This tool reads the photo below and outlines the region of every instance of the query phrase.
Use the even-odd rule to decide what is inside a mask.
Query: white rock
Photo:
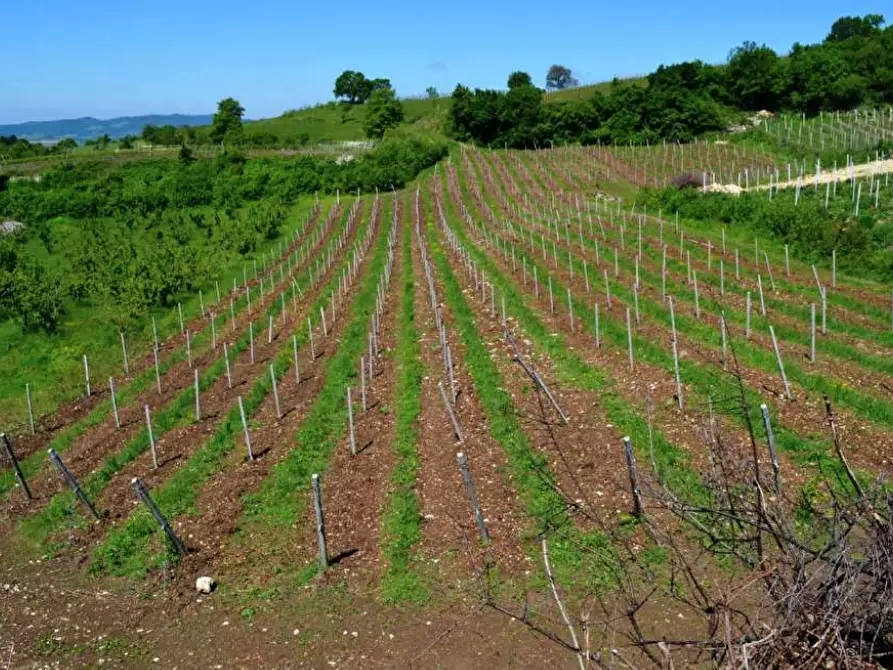
[[[195,586],[197,591],[201,593],[209,594],[214,590],[216,583],[212,577],[208,576],[202,576],[197,578]]]

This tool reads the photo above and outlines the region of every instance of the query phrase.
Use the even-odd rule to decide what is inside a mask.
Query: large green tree
[[[242,117],[244,113],[244,109],[236,99],[230,97],[219,101],[218,109],[213,118],[210,136],[213,141],[224,146],[228,143],[238,142],[242,133]]]
[[[368,137],[380,139],[389,128],[395,127],[405,118],[402,103],[397,99],[393,88],[383,88],[372,93],[366,105],[366,111],[364,121],[364,129]]]
[[[507,85],[510,90],[525,86],[533,86],[531,77],[528,73],[521,71],[515,71],[508,76]]]
[[[563,65],[555,64],[550,67],[546,76],[546,88],[552,90],[560,90],[578,85],[578,81],[573,77],[570,69]]]
[[[785,84],[783,65],[777,54],[769,47],[748,41],[730,52],[726,69],[727,87],[733,104],[746,110],[765,110],[776,111],[780,107]]]
[[[350,70],[346,70],[335,80],[334,89],[334,94],[336,98],[344,98],[349,103],[354,104],[363,102],[367,96],[367,92],[369,88],[369,83],[364,74],[361,72]]]

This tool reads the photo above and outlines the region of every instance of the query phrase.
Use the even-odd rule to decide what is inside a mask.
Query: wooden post
[[[760,408],[762,415],[764,427],[766,432],[770,459],[774,474],[776,494],[780,499],[782,492],[782,483],[779,464],[776,452],[775,445],[774,435],[772,427],[768,408],[766,404],[761,404]]]
[[[550,314],[554,314],[555,312],[554,304],[554,300],[552,288],[552,283],[551,274],[548,277],[549,300],[550,308]]]
[[[567,290],[567,295],[569,311],[569,316],[570,326],[571,332],[574,332],[574,322],[573,307],[571,291],[569,287]]]
[[[699,294],[698,288],[697,275],[696,270],[693,273],[694,299],[695,297],[695,311],[696,319],[700,320]]]
[[[70,487],[75,495],[82,503],[94,520],[99,521],[100,517],[92,503],[79,485],[76,479],[67,468],[55,450],[51,448],[48,451],[50,461]]]
[[[311,477],[316,524],[317,537],[319,549],[319,565],[320,571],[324,571],[328,566],[328,560],[324,517],[322,503],[322,498],[318,474],[314,473]]]
[[[727,369],[728,358],[727,329],[724,312],[721,312],[720,317],[721,343],[721,351],[723,370]]]
[[[481,539],[485,544],[489,543],[489,535],[478,500],[472,476],[468,467],[468,463],[466,455],[462,452],[457,452],[457,460],[463,482],[475,515],[475,519]]]
[[[671,321],[671,341],[674,363],[674,374],[676,385],[676,394],[677,406],[681,411],[683,408],[683,398],[680,369],[678,350],[678,341],[675,324],[674,305],[673,298],[669,297],[668,301]]]
[[[295,383],[300,385],[301,381],[301,366],[298,360],[298,335],[292,335],[291,338],[292,353],[294,354],[295,364]]]
[[[356,441],[351,392],[351,388],[347,386],[346,393],[346,398],[349,426],[349,443],[351,455],[356,457]]]
[[[762,316],[765,317],[766,315],[763,287],[762,285],[761,276],[758,274],[757,278],[758,282],[758,287],[760,306],[760,311]]]
[[[85,378],[86,395],[88,398],[91,394],[91,390],[89,370],[88,359],[86,354],[83,354],[83,363]]]
[[[632,330],[631,323],[630,308],[627,306],[626,311],[627,341],[628,345],[628,354],[630,370],[634,370],[634,357],[632,337]]]
[[[153,469],[157,469],[158,467],[156,448],[152,426],[150,409],[148,404],[144,405],[144,410],[151,453],[153,464]]]
[[[277,381],[274,366],[271,362],[270,367],[270,372],[272,387],[274,398],[274,402],[276,413],[277,419],[281,420],[282,416],[278,391]]]
[[[254,460],[252,444],[251,442],[249,428],[241,394],[238,398],[238,402],[241,420],[243,427],[243,432],[248,456],[249,462]]]
[[[600,348],[600,335],[599,312],[599,303],[596,301],[594,305],[594,324],[595,344],[596,348]]]
[[[780,351],[773,326],[770,325],[769,328],[774,350],[776,356],[779,373],[784,385],[785,391],[785,395],[788,400],[792,400],[791,390],[786,376]]]
[[[114,382],[114,380],[111,376],[109,379],[109,386],[111,398],[114,420],[115,420],[116,428],[120,429],[121,425],[120,420],[117,404],[116,393]]]
[[[224,342],[224,358],[226,370],[227,384],[227,388],[232,390],[232,379],[230,363],[228,356],[228,350],[226,342]]]
[[[185,556],[187,553],[185,546],[175,532],[152,499],[142,483],[137,477],[132,478],[132,486],[138,498],[145,504],[180,556]]]
[[[158,352],[158,348],[153,348],[154,365],[155,369],[156,383],[157,390],[160,395],[162,392],[160,372],[160,366]]]
[[[365,413],[367,410],[366,376],[365,361],[365,357],[361,355],[360,365],[361,387],[361,399],[362,411]]]
[[[129,364],[126,346],[125,337],[123,330],[120,333],[120,338],[122,350],[123,363],[126,376],[129,375]]]
[[[643,510],[638,483],[636,465],[631,440],[628,436],[622,437],[633,499],[633,515],[638,517],[642,515]]]
[[[464,440],[464,435],[455,415],[452,405],[448,399],[442,382],[438,382],[438,386],[441,398],[448,415],[449,420],[453,429],[454,436],[457,443],[462,443]]]
[[[312,323],[309,317],[307,318],[308,334],[309,342],[311,350],[311,360],[315,360],[316,356],[313,336]]]
[[[0,439],[3,443],[4,449],[13,468],[15,476],[21,488],[26,500],[31,500],[33,497],[24,475],[21,470],[19,463],[15,455],[8,437],[5,433],[0,433]]]
[[[811,314],[810,324],[811,328],[810,345],[810,354],[809,358],[811,362],[815,362],[816,358],[816,307],[815,303],[811,303],[811,309],[810,316]]]
[[[194,390],[195,412],[195,416],[196,422],[202,421],[201,420],[200,393],[199,382],[199,373],[197,367],[194,371]]]
[[[30,389],[30,384],[26,383],[25,387],[26,393],[26,397],[29,420],[30,433],[33,435],[35,434],[35,424],[34,419],[32,399]]]

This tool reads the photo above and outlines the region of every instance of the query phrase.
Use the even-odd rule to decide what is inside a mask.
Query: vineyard
[[[59,661],[61,667],[484,667],[687,667],[698,662],[717,667],[874,667],[853,659],[889,652],[890,505],[883,482],[893,448],[893,305],[890,286],[846,273],[835,254],[814,264],[767,235],[634,203],[624,189],[667,185],[680,173],[743,186],[777,183],[784,164],[767,152],[732,144],[702,143],[647,147],[567,147],[536,151],[485,151],[462,145],[404,191],[303,200],[278,251],[199,298],[196,313],[171,312],[146,350],[131,350],[121,334],[118,373],[96,380],[84,355],[81,397],[9,431],[0,448],[1,559],[0,664]],[[862,123],[889,134],[889,118],[842,118],[803,131],[781,119],[766,132],[861,149]],[[890,201],[890,183],[873,175],[865,181],[864,209],[881,218]],[[822,599],[818,584],[835,584],[833,607]],[[851,619],[871,631],[863,639],[841,622]],[[196,596],[196,577],[211,576],[215,584]],[[833,195],[849,202],[856,177]]]

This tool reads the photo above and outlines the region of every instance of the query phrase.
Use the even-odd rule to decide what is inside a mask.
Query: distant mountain
[[[81,142],[106,134],[113,139],[129,135],[139,135],[146,124],[159,126],[172,125],[177,127],[191,125],[206,125],[212,122],[212,115],[193,115],[171,114],[169,115],[150,115],[127,117],[120,117],[103,120],[89,117],[61,120],[27,122],[19,124],[0,125],[0,136],[13,135],[34,142],[50,142],[69,137]]]

